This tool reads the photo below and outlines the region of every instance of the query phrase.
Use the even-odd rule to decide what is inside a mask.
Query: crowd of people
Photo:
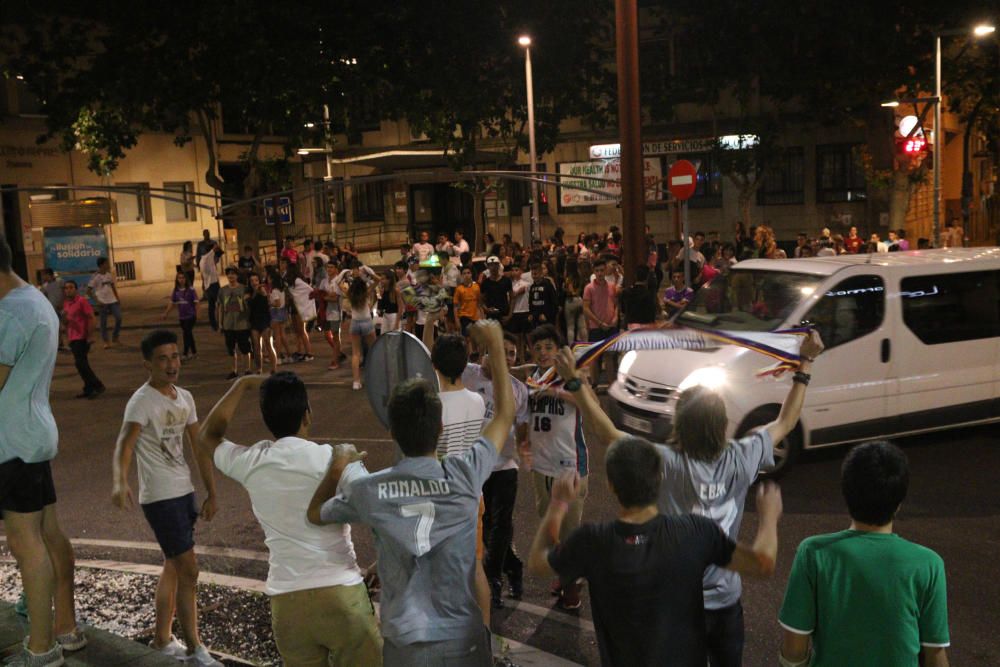
[[[249,248],[219,286],[218,243],[208,239],[179,271],[168,311],[177,308],[183,341],[172,330],[156,329],[142,338],[141,355],[147,377],[126,405],[112,465],[116,507],[139,505],[165,557],[156,594],[154,648],[181,661],[217,666],[198,635],[194,525],[216,514],[216,471],[244,486],[270,551],[267,584],[275,641],[286,665],[489,665],[505,661],[503,642],[490,633],[491,610],[522,597],[525,574],[547,578],[558,608],[578,610],[586,584],[603,665],[741,665],[744,641],[741,575],[767,577],[775,572],[782,501],[776,484],[758,484],[756,536],[740,541],[744,502],[781,441],[796,424],[822,342],[815,332],[804,338],[788,395],[776,420],[740,439],[726,438],[726,406],[715,392],[695,386],[679,394],[670,442],[656,444],[618,430],[599,405],[600,371],[590,377],[578,369],[566,342],[602,340],[622,327],[644,326],[685,307],[693,291],[746,256],[773,256],[774,235],[759,227],[727,247],[702,233],[665,249],[648,236],[648,258],[632,285],[624,285],[619,230],[566,243],[559,232],[549,242],[522,249],[508,238],[492,244],[482,268],[473,260],[461,236],[432,245],[427,235],[400,249],[400,261],[380,275],[349,252],[312,242],[300,253],[289,240],[275,266],[262,266]],[[871,442],[852,448],[844,461],[841,484],[851,528],[799,544],[779,617],[784,639],[776,651],[780,665],[946,665],[949,641],[944,564],[939,555],[892,533],[893,519],[909,488],[906,456],[890,442]],[[47,398],[60,336],[60,321],[45,295],[13,274],[9,247],[0,238],[0,414],[29,416],[0,430],[0,503],[9,544],[22,574],[32,632],[12,665],[54,666],[87,643],[73,610],[73,551],[58,527],[50,465],[59,439]],[[326,446],[308,439],[314,408],[302,379],[278,364],[312,360],[311,332],[321,330],[331,349],[331,369],[340,365],[342,330],[350,336],[353,388],[360,389],[364,351],[380,332],[410,330],[427,344],[438,380],[410,379],[394,387],[388,405],[390,432],[403,457],[394,466],[370,473],[353,445]],[[199,265],[212,328],[222,331],[232,363],[231,386],[201,423],[191,394],[179,384],[183,360],[197,354],[190,324],[200,302],[187,266]],[[249,447],[227,440],[226,433],[247,391],[254,392],[268,434]],[[513,544],[513,510],[521,482],[530,485],[538,520],[531,548],[522,559]],[[67,280],[62,312],[78,312],[79,324],[66,326],[69,342],[94,339],[94,311]],[[586,500],[591,483],[608,484],[619,505],[615,522],[587,522]],[[377,564],[363,569],[354,555],[350,524],[368,525],[376,537]],[[591,449],[604,451],[606,479],[591,482]],[[90,396],[104,387],[76,358]],[[206,493],[197,501],[185,442]],[[554,368],[562,383],[537,389]],[[139,491],[133,494],[128,471],[135,460]],[[369,600],[379,582],[379,615]],[[176,616],[182,637],[172,635]]]

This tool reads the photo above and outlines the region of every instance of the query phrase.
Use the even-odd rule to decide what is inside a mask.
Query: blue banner
[[[45,267],[52,269],[58,278],[75,280],[82,293],[97,267],[97,258],[102,257],[109,257],[107,240],[101,226],[93,227],[65,228],[45,228],[43,234]]]

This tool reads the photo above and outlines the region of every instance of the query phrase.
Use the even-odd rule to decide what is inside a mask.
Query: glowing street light
[[[540,236],[537,231],[540,224],[538,183],[536,179],[536,151],[533,88],[532,68],[530,54],[530,48],[533,40],[527,35],[522,35],[517,39],[518,43],[525,51],[525,67],[527,99],[529,141],[529,157],[530,163],[532,202],[531,206],[530,239],[525,239],[525,245],[530,244],[533,239]]]

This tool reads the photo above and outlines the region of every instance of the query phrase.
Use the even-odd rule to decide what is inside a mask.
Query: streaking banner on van
[[[799,368],[800,360],[798,353],[802,338],[809,333],[809,328],[805,327],[763,333],[755,332],[730,332],[715,330],[687,328],[670,323],[650,328],[640,328],[619,332],[599,342],[576,344],[574,350],[578,369],[586,368],[607,351],[617,352],[678,349],[693,350],[703,350],[725,345],[734,345],[755,351],[776,361],[758,372],[758,376],[775,375]],[[554,387],[562,384],[553,367],[537,381],[528,383],[534,388]]]

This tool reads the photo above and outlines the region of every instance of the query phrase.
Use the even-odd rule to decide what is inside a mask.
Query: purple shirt
[[[663,297],[664,301],[672,301],[676,302],[687,301],[689,302],[692,298],[694,293],[692,288],[686,288],[679,290],[671,286],[665,290]]]
[[[196,315],[197,293],[193,288],[189,287],[184,289],[175,289],[172,294],[172,301],[176,305],[178,312],[179,320],[195,319]]]

